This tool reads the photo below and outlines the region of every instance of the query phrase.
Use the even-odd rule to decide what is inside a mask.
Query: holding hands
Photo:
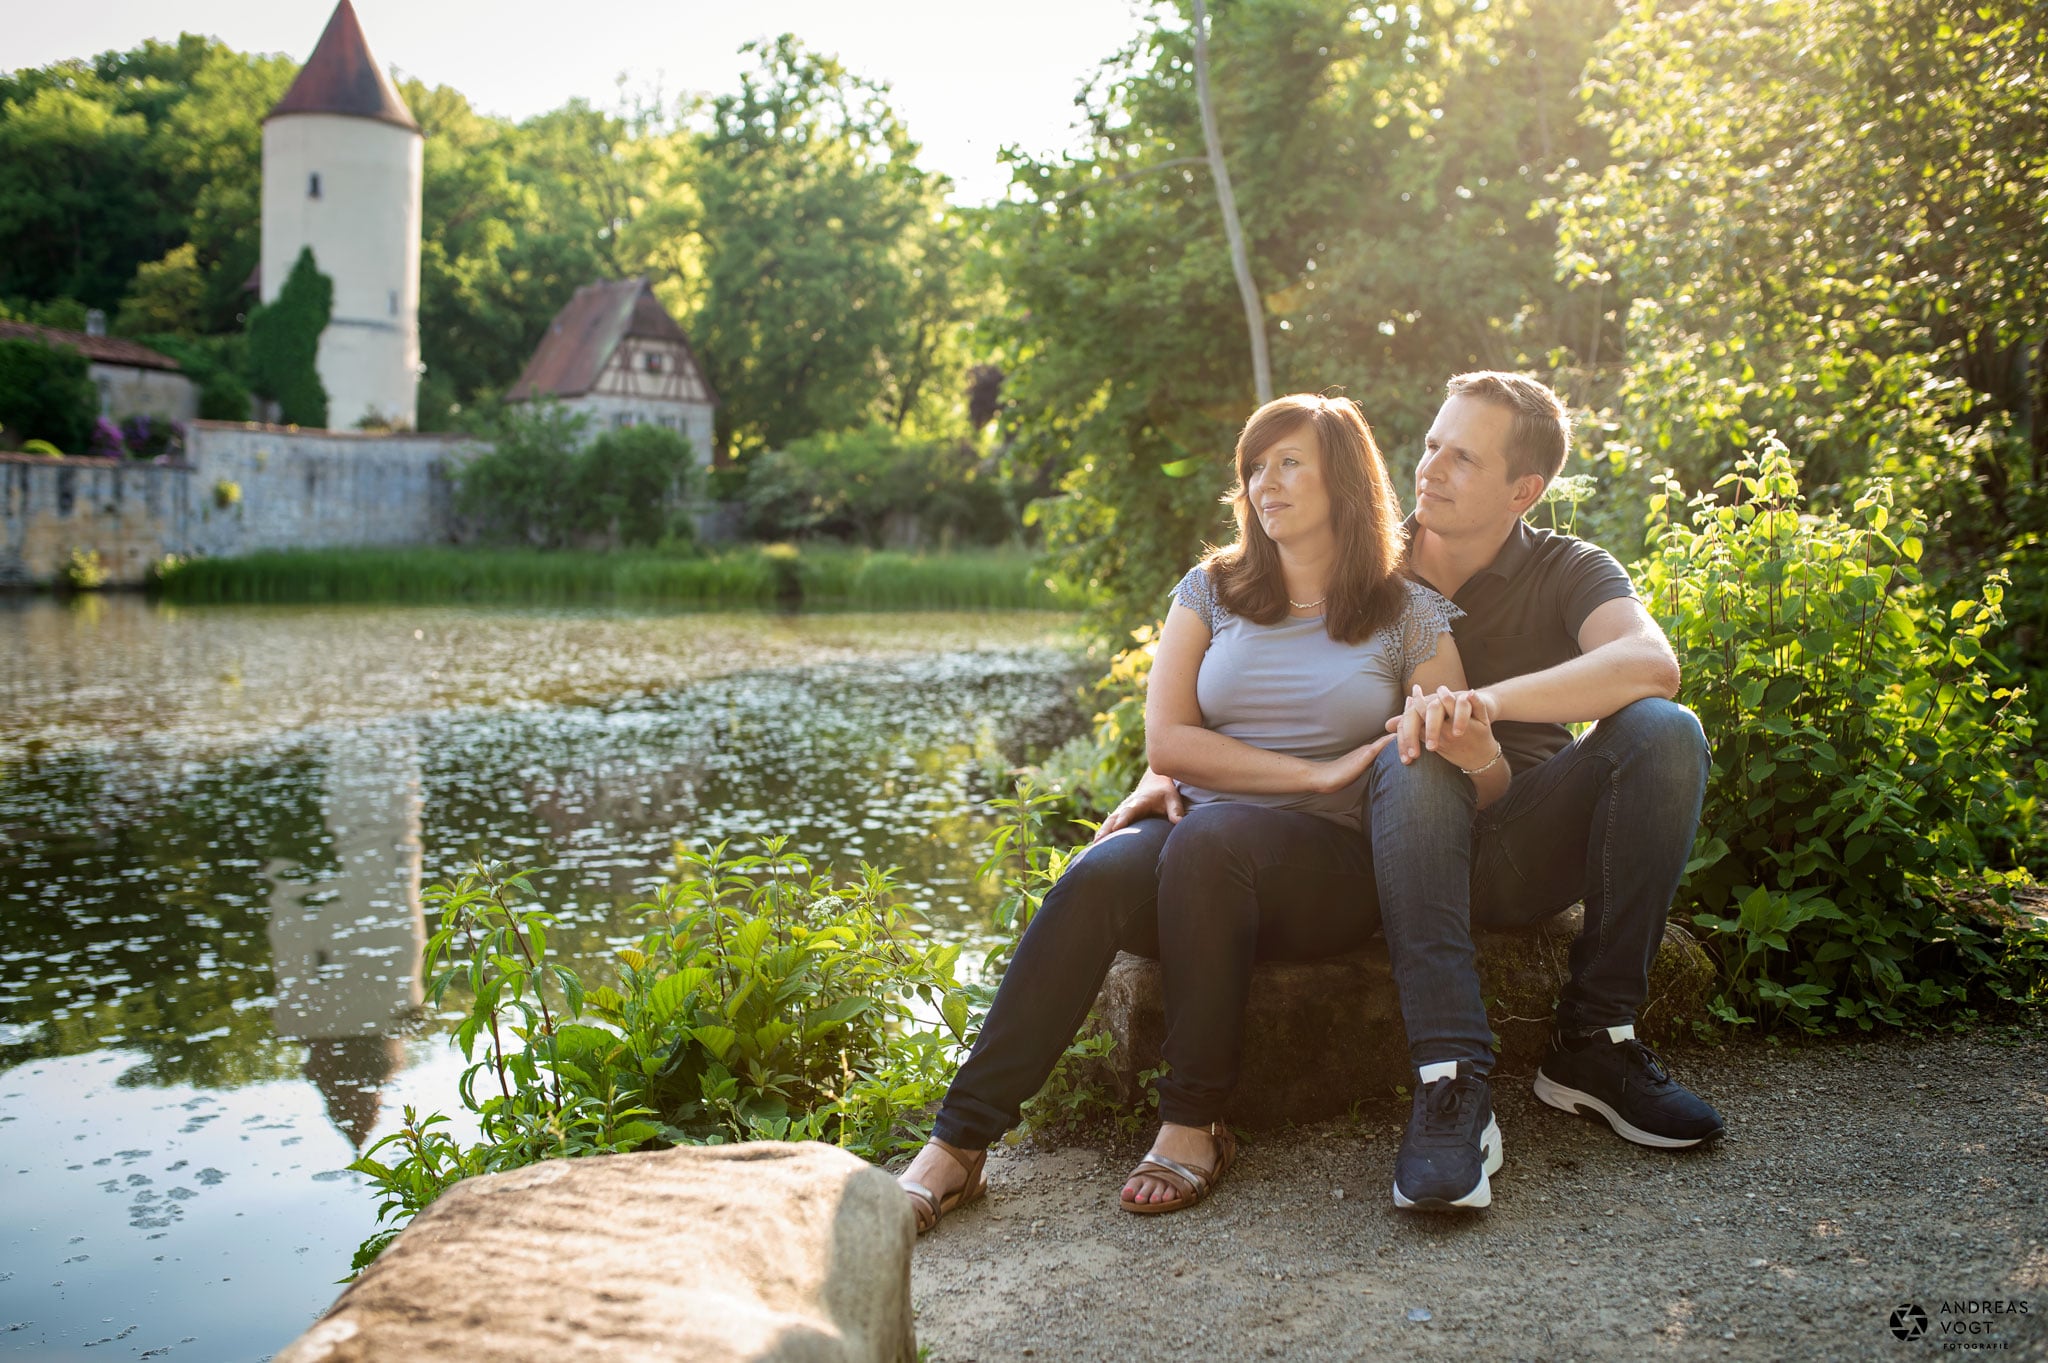
[[[1476,688],[1456,691],[1441,685],[1434,694],[1428,694],[1417,684],[1407,699],[1404,711],[1386,721],[1389,732],[1398,740],[1402,762],[1413,764],[1425,749],[1438,753],[1474,777],[1501,759],[1501,748],[1491,729],[1499,711],[1498,703],[1488,691]]]

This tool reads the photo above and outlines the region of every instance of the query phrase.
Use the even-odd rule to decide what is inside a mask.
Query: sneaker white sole
[[[1533,1085],[1535,1096],[1544,1103],[1560,1110],[1576,1114],[1589,1111],[1603,1118],[1619,1136],[1636,1144],[1659,1149],[1677,1149],[1695,1147],[1710,1137],[1674,1138],[1651,1133],[1629,1123],[1607,1103],[1590,1094],[1564,1086],[1550,1079],[1539,1069]]]
[[[1479,1180],[1471,1191],[1459,1198],[1448,1201],[1437,1199],[1413,1200],[1404,1194],[1397,1180],[1393,1184],[1392,1192],[1395,1205],[1402,1209],[1477,1209],[1491,1206],[1490,1177],[1501,1169],[1504,1161],[1504,1149],[1497,1118],[1490,1118],[1488,1126],[1481,1135],[1482,1168]]]

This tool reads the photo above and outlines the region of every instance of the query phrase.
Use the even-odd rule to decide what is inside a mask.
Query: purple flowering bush
[[[125,456],[129,451],[122,429],[105,416],[96,419],[88,444],[88,453],[95,457],[118,458]]]

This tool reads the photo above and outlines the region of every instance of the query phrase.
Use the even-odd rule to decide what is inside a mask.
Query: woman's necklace
[[[1289,599],[1290,606],[1297,610],[1309,610],[1322,606],[1327,599],[1327,593],[1325,597],[1306,603],[1297,602]]]

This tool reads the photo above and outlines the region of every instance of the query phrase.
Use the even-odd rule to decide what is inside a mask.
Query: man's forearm
[[[1677,663],[1668,648],[1657,641],[1631,638],[1614,641],[1552,668],[1507,679],[1484,688],[1498,705],[1497,720],[1539,723],[1576,723],[1603,719],[1640,699],[1676,697],[1679,679]]]

